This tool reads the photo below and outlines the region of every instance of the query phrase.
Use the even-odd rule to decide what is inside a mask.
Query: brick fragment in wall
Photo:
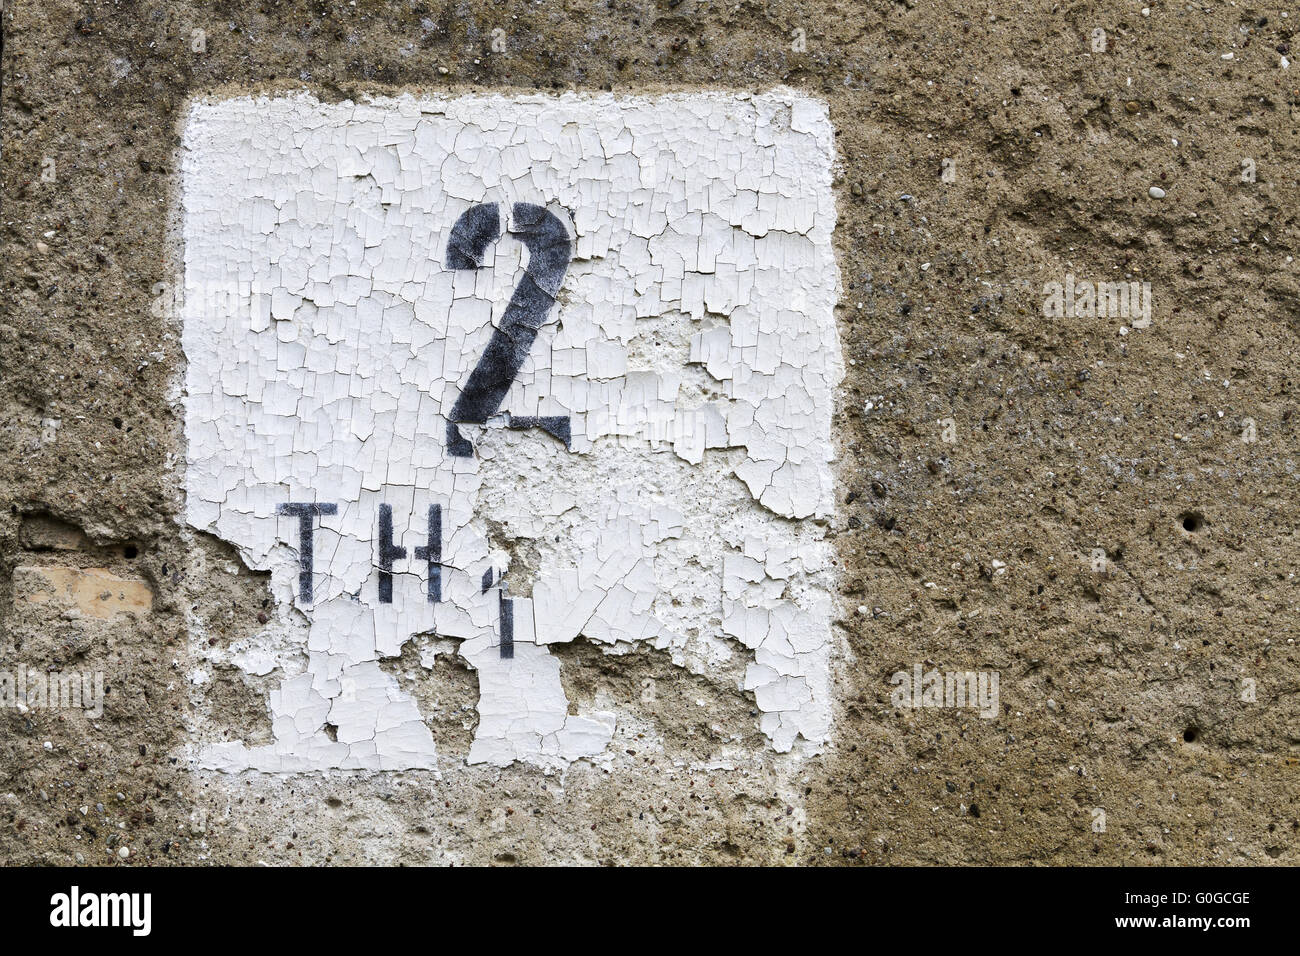
[[[273,744],[212,744],[196,754],[200,766],[233,771],[437,768],[438,746],[415,700],[380,665],[420,633],[449,638],[477,674],[479,719],[468,762],[558,768],[583,757],[600,763],[620,715],[614,709],[572,714],[550,646],[582,638],[614,650],[647,641],[693,672],[718,676],[741,654],[760,726],[776,751],[815,750],[828,738],[833,564],[824,521],[833,513],[830,421],[842,363],[833,314],[839,283],[831,247],[833,131],[820,101],[783,89],[762,95],[736,94],[409,97],[323,105],[309,96],[194,101],[185,122],[182,179],[187,522],[234,545],[250,568],[270,571],[277,608],[244,661],[285,676],[270,697]],[[488,521],[527,546],[537,565],[511,579],[511,549],[490,546]]]
[[[30,605],[48,606],[52,613],[70,613],[77,616],[105,620],[124,614],[144,614],[152,608],[153,594],[144,580],[121,577],[101,568],[82,568],[63,566],[19,566],[14,569],[15,601]]]

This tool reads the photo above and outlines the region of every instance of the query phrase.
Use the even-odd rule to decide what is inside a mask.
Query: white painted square
[[[197,761],[216,770],[437,769],[437,745],[416,704],[378,664],[417,639],[427,667],[449,637],[480,678],[479,725],[468,761],[559,768],[578,758],[604,761],[619,709],[570,716],[550,644],[584,638],[620,653],[641,640],[670,651],[675,664],[719,679],[737,655],[774,749],[815,748],[828,738],[833,567],[825,520],[833,513],[831,413],[842,364],[833,311],[839,285],[833,255],[832,130],[824,104],[786,89],[760,95],[410,97],[325,105],[308,96],[194,102],[184,130],[183,195],[188,523],[234,544],[250,567],[271,571],[278,609],[256,639],[226,650],[195,641],[208,666],[225,662],[283,679],[270,701],[275,743],[205,745]],[[486,425],[461,425],[474,454],[450,456],[446,421],[533,260],[511,231],[489,245],[480,269],[449,267],[452,226],[473,206],[495,203],[514,229],[518,202],[543,207],[562,224],[572,254],[555,299],[501,405]],[[276,515],[289,502],[330,503],[337,511],[314,518],[310,602],[300,592],[299,518]],[[426,530],[430,505],[442,507],[442,600],[429,602]],[[379,511],[388,504],[393,522],[392,603],[380,602]],[[524,569],[490,544],[490,528],[527,541],[538,566]],[[571,446],[540,429],[505,428],[510,419],[567,416]],[[514,620],[513,658],[502,658],[501,579]]]

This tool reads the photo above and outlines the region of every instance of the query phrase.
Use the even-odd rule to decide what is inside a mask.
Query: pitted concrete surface
[[[0,412],[0,861],[8,863],[926,863],[1295,864],[1299,765],[1296,366],[1300,345],[1295,30],[1300,12],[1283,6],[1102,4],[392,4],[9,3],[4,6],[2,408]],[[748,164],[698,193],[728,231],[719,241],[703,212],[639,260],[629,237],[669,234],[602,195],[551,204],[575,254],[499,415],[459,425],[486,491],[466,512],[457,570],[491,582],[462,589],[463,633],[441,622],[354,650],[310,642],[296,516],[226,525],[194,504],[197,477],[304,460],[294,442],[259,459],[240,445],[197,446],[186,421],[197,389],[193,359],[186,203],[187,121],[202,104],[311,102],[322,116],[376,102],[592,103],[785,101],[790,135],[826,122],[829,217],[785,220],[778,170],[758,177],[753,217],[743,205]],[[301,262],[324,270],[332,251],[381,279],[386,331],[466,330],[438,401],[452,406],[528,264],[504,211],[501,242],[433,325],[405,317],[401,285],[379,253],[403,211],[402,139],[388,159],[337,160],[329,181],[351,180],[357,250],[332,230],[322,252],[304,227]],[[428,595],[428,505],[406,474],[356,495],[353,525],[317,514],[313,529],[363,543],[321,559],[312,584],[375,617],[387,573],[397,608]],[[252,283],[262,226],[327,222],[317,152],[293,201],[207,203],[231,228],[195,232],[231,257],[201,261]],[[248,754],[283,754],[291,721],[320,755],[350,741],[345,710],[377,689],[399,712],[401,766],[253,766]],[[562,640],[540,641],[539,594],[581,593],[584,550],[596,555],[646,555],[655,572],[589,576],[630,595]],[[342,341],[319,288],[279,281],[267,296],[268,368],[314,362],[301,330]],[[760,656],[786,605],[824,616],[824,688],[799,697],[791,664]],[[547,691],[480,710],[500,654],[502,601],[511,602],[520,653],[546,654]],[[428,169],[426,209],[442,238],[468,204],[533,202],[509,189],[472,194],[492,165]],[[805,421],[786,442],[763,419],[776,392],[744,391],[750,373],[806,364],[834,358],[770,422]],[[603,437],[573,427],[568,448],[551,420],[609,406],[612,384],[636,373],[677,390],[622,389],[634,417]],[[727,266],[787,275],[745,322]],[[710,404],[725,405],[676,444],[623,433]],[[550,136],[570,163],[611,114],[598,110]],[[825,307],[834,325],[769,353],[764,338]],[[343,720],[286,699],[323,653],[315,691]],[[797,264],[818,227],[834,260],[830,282]],[[757,144],[768,127],[729,110],[711,127]],[[545,702],[546,722],[497,733],[518,702]],[[267,149],[261,136],[212,183],[238,181]],[[411,426],[443,447],[442,408],[433,427],[408,410]],[[699,135],[700,152],[720,156],[742,140]],[[775,453],[812,469],[783,485]],[[576,178],[630,189],[632,170]],[[534,478],[523,501],[506,500],[521,473]],[[224,378],[243,409],[251,383]],[[599,169],[621,154],[612,130]]]

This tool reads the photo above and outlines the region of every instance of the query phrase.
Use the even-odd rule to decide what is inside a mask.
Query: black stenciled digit
[[[528,247],[529,259],[525,274],[513,294],[500,323],[452,409],[447,426],[447,452],[454,457],[471,457],[473,452],[472,444],[459,433],[459,423],[485,424],[496,413],[529,352],[539,330],[553,306],[572,255],[572,247],[565,226],[553,213],[541,206],[522,202],[513,204],[514,234]],[[481,267],[486,251],[502,234],[500,214],[497,203],[478,204],[461,215],[453,227],[446,252],[446,267],[453,269],[475,269]],[[511,417],[510,428],[540,427],[564,442],[567,448],[571,437],[569,416]]]

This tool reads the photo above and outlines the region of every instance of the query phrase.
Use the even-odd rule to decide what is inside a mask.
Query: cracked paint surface
[[[783,89],[760,95],[736,94],[409,97],[323,105],[307,95],[194,102],[184,127],[183,198],[187,522],[233,544],[249,567],[269,571],[277,606],[256,638],[222,649],[196,638],[196,682],[221,663],[280,679],[269,699],[273,744],[205,743],[196,761],[217,770],[439,769],[437,745],[415,702],[379,664],[420,634],[451,638],[479,679],[479,721],[468,762],[561,768],[575,759],[605,760],[618,712],[571,713],[549,645],[585,638],[617,654],[642,641],[670,651],[674,664],[726,681],[738,659],[762,729],[776,751],[815,749],[828,738],[833,565],[826,524],[833,511],[831,415],[842,362],[833,313],[839,282],[831,247],[833,131],[820,101]],[[456,403],[496,346],[521,353],[493,398]],[[447,246],[462,216],[484,242],[480,257]],[[569,258],[560,280],[546,281],[539,262],[559,249]],[[549,246],[528,242],[551,218]]]

